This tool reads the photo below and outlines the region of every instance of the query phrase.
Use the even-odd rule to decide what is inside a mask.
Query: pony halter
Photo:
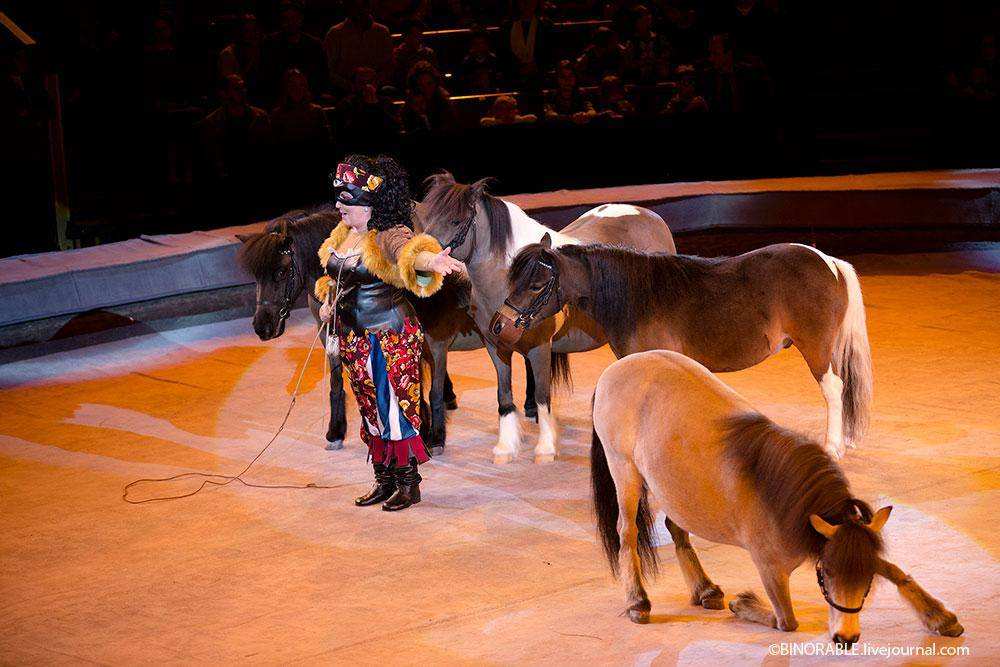
[[[475,220],[476,214],[475,206],[472,206],[468,219],[461,223],[462,225],[459,231],[445,247],[446,248],[450,248],[453,252],[459,248],[464,244],[469,233],[472,228]]]
[[[539,258],[532,269],[533,273],[539,266],[548,269],[550,273],[549,277],[539,292],[535,295],[527,306],[520,308],[511,302],[509,296],[494,315],[489,326],[490,334],[507,346],[512,346],[531,325],[543,306],[547,303],[555,291],[558,304],[559,299],[558,288],[558,270],[554,262],[550,264]]]
[[[857,607],[847,607],[839,605],[833,601],[826,587],[823,571],[822,560],[817,560],[816,565],[816,569],[817,581],[825,601],[833,608],[843,613],[850,614],[859,613],[862,609],[865,601],[871,589],[874,577],[870,580],[860,603]]]
[[[290,313],[291,308],[300,290],[300,277],[298,269],[296,265],[294,254],[291,248],[284,248],[279,253],[288,257],[289,261],[289,274],[285,282],[284,294],[280,303],[278,316],[281,321],[286,320]],[[272,305],[271,301],[266,299],[257,301],[257,307]],[[271,232],[273,235],[277,232]]]

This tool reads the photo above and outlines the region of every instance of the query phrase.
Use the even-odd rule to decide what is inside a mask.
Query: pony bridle
[[[451,249],[452,253],[459,249],[465,242],[470,231],[473,228],[476,215],[476,208],[473,206],[468,219],[461,223],[461,227],[454,237],[446,244],[445,248]]]
[[[823,570],[822,559],[816,561],[816,569],[817,581],[825,601],[833,608],[843,613],[849,614],[853,614],[861,612],[865,601],[871,589],[874,577],[870,580],[860,603],[857,607],[848,607],[842,606],[833,601],[825,584],[825,580]]]
[[[527,305],[522,308],[512,303],[509,296],[493,316],[489,326],[490,334],[501,343],[509,347],[513,345],[532,324],[554,292],[557,300],[557,309],[561,307],[558,286],[558,270],[555,264],[539,259],[535,263],[532,269],[532,274],[540,267],[548,269],[550,274],[543,286]]]
[[[288,257],[289,261],[288,269],[289,273],[285,283],[284,294],[280,303],[278,315],[280,323],[285,321],[289,315],[293,304],[300,290],[299,274],[295,261],[293,252],[291,248],[284,248],[279,253]],[[257,303],[257,307],[268,306],[273,305],[270,300],[262,299],[258,299]]]

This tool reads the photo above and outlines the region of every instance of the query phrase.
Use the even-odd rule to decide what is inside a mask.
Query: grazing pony
[[[319,302],[314,298],[312,286],[323,273],[316,251],[340,220],[340,213],[329,203],[307,211],[293,211],[268,222],[262,232],[237,236],[243,244],[238,254],[239,263],[256,281],[256,305],[252,327],[262,341],[282,336],[290,311],[304,289],[308,295],[308,305],[319,327]],[[431,416],[423,421],[430,431],[423,434],[434,454],[442,453],[446,439],[446,408],[453,409],[457,406],[446,368],[446,353],[449,348],[461,350],[481,348],[482,342],[468,313],[470,288],[467,281],[449,277],[441,291],[426,299],[414,299],[414,305],[425,332],[425,356],[432,369],[429,393]],[[327,433],[327,449],[341,449],[346,429],[342,368],[339,354],[330,357],[330,420]]]
[[[731,600],[728,608],[740,618],[789,632],[798,628],[789,593],[789,576],[803,561],[815,561],[818,586],[829,607],[829,632],[836,643],[851,646],[860,636],[860,613],[876,573],[892,581],[929,631],[956,637],[964,631],[956,616],[883,557],[880,533],[893,508],[887,506],[875,512],[864,502],[853,497],[841,469],[821,447],[808,438],[775,425],[707,369],[677,352],[658,350],[630,355],[611,364],[598,379],[593,405],[592,492],[600,536],[612,571],[624,577],[628,617],[636,623],[648,623],[651,605],[643,586],[643,573],[656,571],[651,507],[663,508],[683,576],[690,590],[692,604],[721,610],[724,594],[706,575],[688,538],[690,532],[714,542],[738,546],[748,550],[762,580],[772,609],[750,592]]]
[[[800,351],[821,390],[827,405],[826,447],[830,454],[838,458],[860,438],[867,423],[871,399],[872,372],[864,306],[858,277],[850,264],[799,244],[776,244],[729,258],[707,258],[661,253],[645,253],[611,245],[555,246],[545,237],[542,242],[525,247],[514,260],[509,275],[509,292],[504,308],[495,315],[510,339],[570,304],[587,313],[602,327],[617,358],[643,350],[666,349],[680,352],[717,372],[743,370],[792,345]]]
[[[601,347],[608,339],[592,318],[577,308],[557,309],[538,319],[536,329],[520,339],[513,348],[498,345],[497,334],[489,329],[491,315],[502,306],[506,291],[508,268],[513,257],[520,249],[549,235],[555,245],[567,246],[583,242],[604,242],[616,240],[644,250],[674,252],[675,248],[669,228],[655,212],[631,205],[605,204],[586,212],[559,232],[553,232],[527,215],[516,205],[488,193],[486,178],[471,184],[457,183],[450,173],[441,173],[428,179],[428,192],[417,210],[425,232],[437,238],[442,245],[452,247],[452,255],[466,264],[472,285],[473,314],[480,331],[488,331],[486,346],[496,369],[499,422],[498,441],[493,451],[495,463],[507,463],[517,456],[521,442],[520,422],[514,406],[511,385],[512,351],[520,353],[529,361],[535,377],[534,396],[537,403],[540,435],[533,453],[537,463],[552,461],[557,453],[557,423],[551,407],[551,387],[554,382],[569,379],[567,353],[585,351]]]

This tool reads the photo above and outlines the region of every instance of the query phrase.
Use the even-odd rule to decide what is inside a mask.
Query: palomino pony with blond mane
[[[815,562],[818,587],[829,607],[829,632],[836,643],[850,647],[860,636],[860,613],[876,573],[893,582],[929,631],[956,637],[964,631],[957,617],[884,557],[880,533],[893,508],[887,506],[875,512],[864,502],[854,497],[840,468],[818,443],[775,425],[699,363],[677,353],[661,350],[632,354],[611,364],[598,379],[593,405],[592,492],[601,537],[611,569],[624,577],[628,618],[637,623],[648,623],[651,606],[643,585],[643,574],[656,570],[656,552],[652,540],[652,507],[663,509],[682,573],[691,593],[691,603],[710,609],[723,609],[723,592],[707,577],[688,538],[690,532],[714,542],[742,547],[751,553],[773,610],[752,593],[744,593],[730,602],[730,610],[742,619],[790,632],[798,628],[789,591],[789,574],[805,561]]]
[[[504,302],[508,268],[513,257],[522,248],[537,241],[550,232],[554,245],[567,246],[576,244],[614,241],[647,251],[676,252],[672,236],[665,222],[654,211],[630,205],[604,204],[586,212],[559,232],[553,232],[528,216],[515,204],[493,196],[487,191],[487,178],[471,184],[458,184],[449,173],[441,173],[428,179],[428,193],[417,209],[424,231],[436,237],[442,245],[452,247],[452,255],[466,264],[472,285],[473,314],[480,331],[487,332],[491,316]],[[520,424],[512,398],[511,383],[512,350],[524,355],[534,372],[540,434],[535,450],[535,462],[552,461],[556,455],[557,429],[551,406],[551,383],[553,379],[568,378],[567,353],[587,351],[603,346],[608,341],[600,326],[578,308],[571,307],[563,312],[554,311],[539,320],[531,334],[522,337],[513,350],[501,348],[487,335],[486,346],[497,371],[498,385],[499,437],[493,452],[495,463],[507,463],[517,455],[521,441]]]
[[[683,353],[716,372],[743,370],[792,345],[802,354],[827,403],[826,447],[832,456],[843,457],[845,444],[859,441],[866,424],[871,400],[872,372],[864,306],[858,277],[850,264],[799,244],[776,244],[734,257],[704,258],[666,253],[650,253],[602,244],[559,246],[547,238],[524,248],[513,261],[509,276],[509,295],[494,320],[510,341],[570,304],[590,315],[605,331],[616,357],[653,349],[668,349]]]

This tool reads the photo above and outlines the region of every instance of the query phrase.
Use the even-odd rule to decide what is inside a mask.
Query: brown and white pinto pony
[[[428,192],[417,210],[424,231],[436,237],[443,246],[452,246],[452,256],[466,263],[472,287],[473,314],[480,331],[487,332],[494,312],[501,307],[507,292],[507,275],[511,260],[520,249],[547,236],[556,245],[618,241],[650,251],[674,252],[675,248],[670,230],[659,215],[648,209],[625,204],[604,204],[587,211],[559,232],[553,232],[530,217],[516,205],[489,194],[486,179],[470,184],[457,183],[449,172],[428,178]],[[551,388],[553,381],[568,377],[567,353],[588,351],[602,346],[607,340],[601,328],[582,310],[571,306],[564,313],[556,309],[536,321],[534,329],[510,348],[498,347],[492,333],[487,335],[486,346],[497,372],[499,426],[497,443],[493,451],[495,463],[507,463],[517,456],[521,442],[520,422],[512,399],[511,380],[512,353],[516,351],[529,361],[535,377],[535,400],[538,406],[539,438],[534,451],[536,463],[553,461],[557,453],[557,423],[551,407]]]
[[[652,540],[652,508],[664,510],[680,568],[690,591],[692,604],[715,610],[723,608],[723,593],[705,574],[687,535],[694,533],[713,542],[742,547],[751,553],[773,610],[750,592],[730,600],[729,609],[741,619],[792,632],[798,627],[789,593],[789,575],[804,561],[815,561],[819,588],[829,607],[829,632],[836,643],[851,646],[860,636],[860,612],[876,573],[892,581],[929,631],[956,637],[964,631],[957,617],[884,557],[880,533],[893,508],[887,506],[875,512],[864,502],[854,498],[838,464],[813,440],[775,425],[706,368],[677,352],[658,350],[630,355],[611,364],[598,379],[593,405],[592,492],[600,535],[612,570],[624,578],[628,617],[636,623],[648,623],[651,606],[643,585],[643,573],[655,572],[657,555]]]
[[[643,350],[666,349],[680,352],[716,372],[743,370],[794,344],[820,386],[827,405],[826,447],[831,456],[843,457],[846,442],[853,445],[860,439],[868,419],[871,397],[872,373],[864,307],[859,281],[851,264],[800,244],[776,244],[729,258],[707,258],[661,253],[645,253],[605,244],[553,247],[547,238],[523,249],[512,262],[506,306],[523,328],[531,329],[535,320],[550,316],[569,304],[589,314],[606,333],[611,347],[618,358]]]

